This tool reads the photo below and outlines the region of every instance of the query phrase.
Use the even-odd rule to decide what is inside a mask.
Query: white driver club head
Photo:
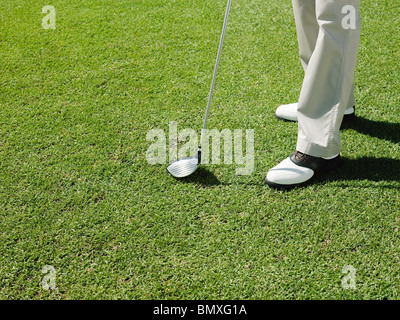
[[[184,158],[177,160],[167,167],[167,171],[174,177],[179,178],[183,178],[188,176],[195,172],[198,166],[199,162],[199,159],[196,155],[196,157],[192,157]]]

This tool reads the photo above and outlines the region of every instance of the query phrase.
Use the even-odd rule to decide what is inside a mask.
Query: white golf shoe
[[[283,189],[287,189],[304,184],[311,180],[318,172],[333,170],[341,164],[341,159],[340,155],[329,159],[315,157],[296,151],[293,154],[281,162],[276,166],[269,170],[265,178],[265,182],[271,187]]]

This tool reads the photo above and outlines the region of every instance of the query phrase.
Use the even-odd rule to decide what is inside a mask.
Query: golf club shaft
[[[207,121],[213,94],[218,68],[221,55],[223,44],[226,31],[228,19],[230,11],[231,5],[232,0],[228,0],[222,32],[219,45],[218,53],[215,66],[214,71],[209,97],[203,126],[201,134],[200,144],[199,145],[199,149],[201,148],[204,132],[206,128]]]

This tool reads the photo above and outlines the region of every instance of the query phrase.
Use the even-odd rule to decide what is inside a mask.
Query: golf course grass
[[[262,181],[266,172],[294,151],[297,135],[297,123],[278,121],[273,114],[278,105],[297,101],[302,84],[303,72],[298,55],[296,31],[291,2],[279,0],[233,0],[207,128],[221,130],[254,130],[254,169],[250,174],[236,175],[238,164],[212,163],[200,166],[192,176],[179,180],[167,174],[170,124],[176,122],[178,131],[188,128],[200,133],[203,121],[227,1],[203,0],[60,1],[47,2],[7,0],[0,3],[0,299],[400,299],[400,0],[361,0],[362,34],[355,80],[358,122],[341,130],[343,165],[339,170],[321,175],[310,185],[288,191],[273,190]],[[145,137],[153,128],[165,132],[167,163],[150,164],[146,156],[152,142]],[[42,7],[52,5],[56,11],[55,29],[44,29]],[[44,266],[52,266],[54,285],[49,290],[44,286],[50,274]],[[352,273],[343,273],[346,265]],[[243,136],[243,150],[248,140]]]

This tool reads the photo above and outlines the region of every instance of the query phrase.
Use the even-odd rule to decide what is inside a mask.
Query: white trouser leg
[[[354,98],[353,83],[359,43],[361,23],[359,9],[359,0],[292,0],[293,4],[298,35],[300,56],[305,71],[305,75],[298,105],[299,128],[297,146],[298,151],[317,157],[330,157],[340,152],[340,135],[339,130],[345,109],[354,105]],[[349,4],[355,9],[356,28],[344,29],[342,23],[349,12],[342,9]]]

